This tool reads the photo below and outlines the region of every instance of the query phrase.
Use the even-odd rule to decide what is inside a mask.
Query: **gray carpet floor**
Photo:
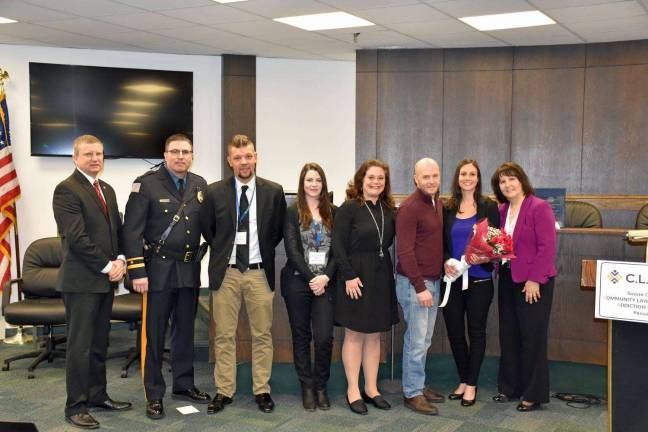
[[[386,395],[394,407],[389,412],[370,408],[368,416],[355,415],[346,407],[344,374],[340,364],[333,364],[329,389],[333,405],[330,411],[306,412],[302,409],[298,384],[292,364],[275,364],[271,383],[277,410],[270,415],[257,410],[250,392],[251,381],[249,364],[240,364],[238,370],[238,391],[234,403],[218,414],[207,417],[205,406],[195,405],[200,412],[183,416],[175,409],[188,404],[166,397],[165,402],[166,418],[155,421],[147,419],[144,414],[145,405],[137,362],[126,379],[119,377],[123,359],[113,359],[108,362],[108,392],[114,399],[133,401],[134,409],[123,413],[95,412],[95,416],[101,423],[101,430],[126,432],[153,431],[232,431],[236,432],[269,431],[421,431],[452,432],[603,432],[607,430],[607,408],[604,404],[583,409],[572,408],[554,399],[540,411],[518,414],[515,403],[497,404],[490,400],[496,390],[497,358],[486,358],[482,371],[477,404],[468,408],[461,407],[458,402],[448,401],[438,405],[441,414],[434,418],[417,414],[403,407],[401,395]],[[12,364],[10,371],[0,372],[0,422],[34,422],[39,431],[57,432],[78,430],[64,422],[65,382],[64,360],[59,359],[51,363],[44,363],[36,369],[34,380],[26,378],[27,359]],[[606,395],[605,367],[553,362],[551,366],[552,391]],[[452,358],[447,355],[431,355],[428,359],[428,385],[446,394],[452,391],[457,379]],[[213,394],[212,365],[203,360],[195,363],[196,386]],[[111,351],[127,348],[133,342],[133,334],[122,328],[111,333]],[[33,349],[33,346],[14,346],[0,343],[0,359]],[[388,379],[388,365],[382,365],[381,376]]]

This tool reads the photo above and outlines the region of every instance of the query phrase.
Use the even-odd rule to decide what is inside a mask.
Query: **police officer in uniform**
[[[166,387],[162,372],[164,341],[168,323],[171,317],[171,341],[172,397],[196,403],[207,403],[211,400],[208,394],[195,388],[193,362],[194,334],[194,324],[200,278],[200,231],[198,215],[207,183],[203,178],[189,171],[193,158],[193,148],[191,140],[184,134],[175,134],[166,139],[164,155],[165,164],[156,171],[150,171],[135,180],[126,207],[123,231],[128,273],[134,290],[143,294],[142,369],[146,401],[146,415],[153,420],[164,417],[163,399]]]

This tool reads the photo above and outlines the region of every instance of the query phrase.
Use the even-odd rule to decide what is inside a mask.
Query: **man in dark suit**
[[[150,171],[135,180],[126,208],[124,227],[124,246],[127,257],[128,271],[134,290],[143,294],[146,319],[142,327],[143,379],[147,403],[146,414],[149,418],[158,419],[164,416],[163,399],[166,387],[162,372],[162,362],[167,325],[171,317],[171,366],[173,378],[173,398],[199,403],[208,403],[211,399],[208,394],[195,388],[194,383],[193,353],[194,345],[194,323],[198,290],[200,286],[200,257],[198,252],[201,235],[198,215],[207,184],[203,178],[189,171],[193,158],[193,148],[191,140],[184,134],[174,134],[165,141],[164,166],[155,171]],[[144,251],[144,243],[149,250]]]
[[[275,271],[274,266],[275,248],[282,238],[282,229],[286,206],[282,187],[275,183],[255,176],[256,154],[254,142],[244,135],[236,135],[229,144],[227,160],[234,173],[232,177],[209,185],[200,214],[202,232],[210,246],[209,280],[212,321],[214,328],[215,380],[217,394],[208,406],[208,415],[222,410],[225,404],[231,403],[236,389],[236,332],[241,301],[245,302],[249,320],[252,343],[252,369],[253,391],[258,408],[264,412],[273,412],[274,404],[270,395],[269,381],[272,367],[273,351],[271,329],[272,324]]]
[[[98,428],[99,424],[88,412],[89,407],[119,411],[131,408],[131,403],[111,400],[106,391],[106,373],[105,364],[114,291],[125,272],[125,259],[121,252],[120,238],[122,226],[114,190],[111,186],[97,178],[103,169],[103,144],[93,135],[82,135],[74,141],[73,158],[76,168],[72,175],[57,185],[53,198],[53,209],[63,248],[63,260],[59,271],[57,291],[61,291],[66,310],[67,332],[66,375],[67,399],[65,409],[65,420],[79,428],[88,429]]]

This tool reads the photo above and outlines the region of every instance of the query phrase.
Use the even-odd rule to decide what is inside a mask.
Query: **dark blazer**
[[[136,179],[126,206],[123,234],[124,248],[129,267],[128,274],[131,279],[148,277],[150,291],[159,291],[169,287],[184,287],[199,286],[200,262],[195,261],[185,262],[179,259],[186,252],[194,252],[198,249],[201,237],[199,215],[202,200],[207,187],[206,181],[198,175],[188,172],[185,178],[184,196],[181,196],[166,167],[161,167],[156,171],[150,171]],[[159,254],[152,253],[144,268],[143,238],[152,245],[157,243],[164,231],[168,228],[183,202],[186,203],[179,220],[167,237],[164,247]]]
[[[233,176],[209,185],[200,212],[200,223],[203,235],[210,246],[210,259],[208,268],[210,289],[216,290],[220,288],[234,245],[237,212],[236,207],[236,193],[235,180]],[[283,237],[283,222],[286,210],[286,202],[281,185],[257,176],[255,193],[257,217],[257,229],[261,256],[269,287],[274,290],[275,280],[274,260],[276,247]]]
[[[299,222],[299,216],[296,202],[288,208],[286,213],[283,230],[284,242],[287,258],[287,263],[281,272],[282,278],[282,290],[286,290],[285,281],[297,271],[302,279],[307,283],[316,276],[308,266],[304,257],[304,250],[301,235],[301,228]],[[333,284],[336,268],[336,264],[331,247],[326,268],[325,273],[330,279],[329,287],[333,286]],[[335,216],[336,208],[332,208],[333,217]]]
[[[532,195],[528,195],[524,199],[519,211],[513,235],[513,251],[516,256],[511,262],[511,272],[512,280],[516,283],[521,283],[530,280],[543,284],[547,283],[549,278],[558,274],[555,266],[556,250],[556,238],[555,217],[549,204],[544,200]],[[500,208],[501,227],[505,226],[507,213],[510,203],[505,203]]]
[[[487,217],[489,226],[496,228],[500,228],[500,215],[498,209],[497,203],[486,197],[481,196],[477,204],[477,210],[476,217],[477,221]],[[444,262],[451,257],[452,251],[452,241],[451,230],[455,220],[458,209],[450,209],[444,206]],[[485,263],[480,266],[486,271],[491,272],[494,267],[492,263]]]
[[[91,293],[106,293],[118,285],[109,281],[107,274],[101,273],[102,269],[122,252],[120,240],[121,236],[122,224],[118,209],[115,193],[112,187],[103,181],[99,181],[108,209],[108,217],[104,213],[102,204],[93,187],[78,169],[72,175],[57,185],[53,198],[53,210],[59,233],[62,239],[63,259],[59,272],[57,290],[64,292]]]

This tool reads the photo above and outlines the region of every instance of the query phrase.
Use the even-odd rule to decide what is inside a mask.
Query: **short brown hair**
[[[385,204],[389,208],[395,208],[395,203],[391,193],[389,165],[380,160],[375,159],[371,159],[366,161],[359,167],[351,181],[350,181],[346,190],[346,198],[349,200],[356,200],[359,204],[363,204],[364,202],[362,187],[364,178],[368,170],[372,167],[378,167],[383,169],[385,173],[385,187],[383,191],[379,196],[379,200]]]
[[[230,148],[242,148],[247,146],[251,144],[255,152],[256,148],[254,143],[248,136],[241,134],[236,134],[228,144],[228,154]]]
[[[176,141],[181,141],[188,142],[193,150],[193,145],[192,141],[186,134],[180,133],[175,133],[177,134],[173,134],[166,139],[165,144],[164,150],[167,151],[170,143]]]
[[[87,134],[77,137],[73,142],[73,152],[74,156],[78,156],[79,151],[79,147],[83,144],[93,144],[97,143],[103,145],[103,144],[96,136]]]
[[[504,203],[509,202],[500,189],[499,186],[500,177],[504,175],[517,178],[521,183],[523,192],[525,195],[534,195],[535,191],[522,167],[516,163],[512,162],[505,162],[496,169],[491,179],[491,185],[494,193],[497,199],[500,203]]]

